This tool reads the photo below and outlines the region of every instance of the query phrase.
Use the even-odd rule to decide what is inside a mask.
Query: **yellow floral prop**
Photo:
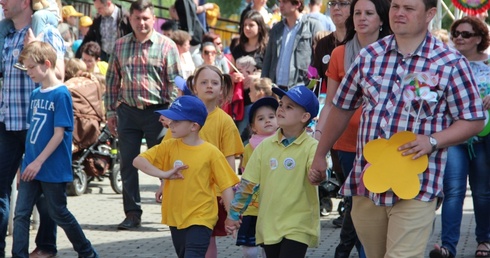
[[[368,190],[374,193],[382,193],[387,191],[391,188],[396,195],[402,199],[413,199],[420,191],[421,184],[417,175],[425,171],[428,166],[428,156],[425,155],[415,160],[411,159],[413,155],[403,156],[402,151],[398,151],[397,148],[416,139],[416,135],[408,130],[394,134],[389,140],[383,139],[378,139],[368,142],[364,148],[363,154],[369,164],[368,164],[363,176],[363,180],[365,185]]]

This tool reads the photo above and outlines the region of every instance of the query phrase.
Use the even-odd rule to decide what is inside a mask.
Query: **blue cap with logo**
[[[309,89],[303,85],[299,85],[291,88],[286,92],[279,88],[272,88],[272,91],[280,97],[282,98],[285,95],[289,97],[293,101],[302,107],[306,110],[306,112],[310,113],[312,119],[318,115],[319,109],[319,103],[317,98],[315,94]]]
[[[178,98],[174,101],[168,109],[164,110],[160,110],[154,111],[163,116],[172,120],[179,121],[189,121],[197,123],[202,127],[206,120],[208,113],[206,107],[202,101],[198,98],[194,96],[189,96],[185,95]]]

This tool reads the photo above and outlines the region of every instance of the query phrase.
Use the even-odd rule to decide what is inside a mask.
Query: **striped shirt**
[[[395,133],[407,130],[419,135],[430,135],[448,128],[456,120],[479,120],[485,118],[481,100],[468,62],[462,55],[444,45],[433,37],[427,34],[426,38],[414,53],[404,57],[398,50],[394,36],[388,36],[362,50],[342,81],[333,102],[338,107],[345,110],[352,110],[362,106],[362,111],[357,143],[357,152],[353,170],[350,174],[341,190],[342,194],[347,196],[358,195],[369,197],[377,206],[392,206],[399,198],[390,190],[380,194],[371,193],[365,187],[362,181],[362,176],[367,163],[362,154],[364,145],[369,141],[380,138],[388,139]],[[421,186],[419,194],[415,198],[416,200],[429,201],[442,196],[442,188],[443,176],[447,158],[447,149],[441,149],[429,155],[429,165],[427,170],[419,175]],[[438,102],[431,102],[414,99],[405,103],[402,96],[405,91],[410,89],[409,83],[405,80],[408,75],[413,75],[422,72],[432,74],[436,86],[433,90],[437,95]],[[419,113],[418,122],[415,120]],[[395,167],[392,173],[396,173]]]
[[[174,84],[174,77],[182,74],[179,63],[179,54],[176,46],[174,42],[168,38],[153,30],[151,37],[144,42],[138,42],[133,33],[131,33],[117,40],[115,45],[114,52],[109,61],[109,68],[106,75],[107,83],[107,91],[105,97],[105,104],[107,112],[107,118],[115,116],[115,111],[119,103],[124,103],[130,106],[142,109],[149,105],[168,104],[176,97],[176,88]]]
[[[17,31],[13,27],[5,38],[5,42],[2,54],[2,59],[4,70],[2,71],[4,76],[0,96],[0,122],[5,123],[6,131],[19,131],[28,129],[27,118],[27,113],[29,106],[31,92],[40,85],[33,82],[26,72],[13,67],[14,64],[18,62],[18,59],[24,47],[24,39],[30,26],[27,26]],[[48,26],[41,32],[43,41],[52,45],[56,51],[58,61],[63,61],[65,50],[64,42],[57,29],[52,26]]]

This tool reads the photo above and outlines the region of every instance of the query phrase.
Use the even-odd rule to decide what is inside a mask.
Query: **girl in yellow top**
[[[163,142],[140,154],[133,162],[134,166],[145,173],[159,178],[182,179],[184,180],[166,180],[165,185],[162,206],[162,222],[170,227],[173,244],[179,258],[188,257],[204,257],[207,251],[212,231],[217,221],[218,207],[216,200],[216,194],[213,187],[216,183],[222,190],[223,201],[228,210],[233,193],[232,186],[238,182],[238,178],[233,170],[229,166],[223,154],[213,145],[199,138],[199,132],[206,120],[207,113],[205,105],[198,98],[191,96],[184,96],[176,99],[169,109],[157,111],[161,116],[162,123],[164,118],[170,119],[169,126],[174,138]]]
[[[269,97],[264,97],[254,102],[250,109],[248,121],[253,132],[248,144],[245,147],[242,164],[243,169],[244,169],[254,149],[265,139],[275,134],[278,128],[276,116],[276,110],[278,107],[278,102],[275,98]],[[237,245],[242,246],[243,256],[245,258],[258,258],[259,249],[256,244],[255,238],[256,230],[256,225],[258,213],[258,191],[253,196],[251,202],[245,212],[243,213],[242,222],[237,235]]]
[[[199,134],[202,139],[216,146],[225,156],[231,168],[235,171],[235,157],[242,154],[244,149],[238,130],[232,118],[219,107],[221,103],[222,99],[227,99],[232,92],[233,86],[230,75],[221,73],[220,69],[212,65],[201,65],[187,80],[187,88],[193,93],[205,104],[208,114],[205,124]],[[214,229],[206,258],[217,257],[217,249],[215,240],[215,236],[226,236],[226,232],[224,228],[224,224],[227,214],[222,204],[219,205],[219,218]],[[217,202],[220,203],[220,196],[223,189],[215,186],[215,190],[218,197]],[[172,138],[172,132],[167,131],[163,141]],[[161,192],[157,192],[156,197],[160,196]]]

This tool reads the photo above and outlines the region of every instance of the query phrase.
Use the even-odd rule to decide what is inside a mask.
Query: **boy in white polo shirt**
[[[240,214],[246,210],[253,194],[260,188],[259,203],[259,210],[256,231],[256,244],[262,245],[268,258],[281,257],[304,257],[308,247],[317,247],[320,231],[319,214],[318,209],[319,205],[317,187],[310,184],[307,176],[318,142],[307,134],[305,128],[318,113],[319,103],[313,92],[304,86],[296,86],[285,92],[278,88],[273,88],[274,93],[281,97],[277,113],[277,123],[280,128],[276,134],[264,140],[254,151],[251,156],[230,208],[226,222],[226,227],[229,235],[239,227]]]

